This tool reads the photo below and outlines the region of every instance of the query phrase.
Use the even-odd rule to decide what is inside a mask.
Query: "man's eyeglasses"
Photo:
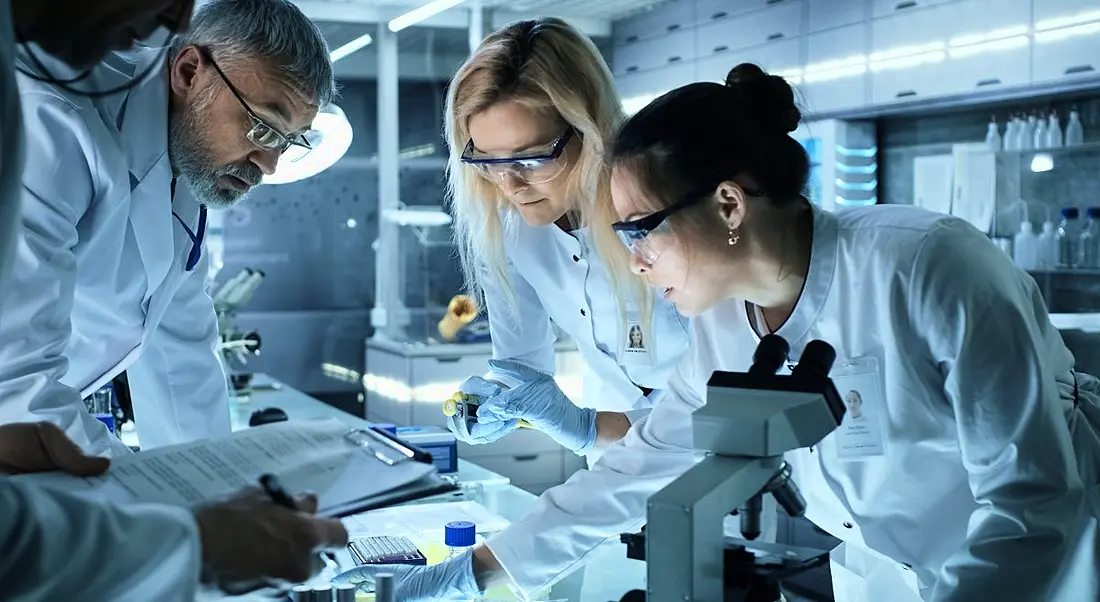
[[[509,157],[496,157],[485,155],[476,150],[472,139],[468,142],[460,159],[462,163],[474,166],[486,178],[496,184],[500,184],[506,176],[511,175],[525,184],[532,185],[545,184],[558,176],[565,170],[566,162],[561,157],[567,145],[575,134],[575,130],[571,126],[563,135],[542,147]]]
[[[303,134],[297,135],[284,134],[256,114],[245,100],[239,91],[231,82],[215,61],[207,48],[202,47],[198,48],[204,58],[208,61],[248,115],[252,121],[252,126],[245,136],[253,145],[265,150],[277,150],[288,161],[296,161],[301,159],[320,143],[321,133],[314,130],[310,130]]]
[[[659,253],[654,250],[649,239],[649,235],[654,233],[663,234],[670,232],[667,220],[673,215],[710,197],[716,186],[712,186],[686,195],[671,205],[659,211],[635,220],[618,222],[612,225],[613,229],[627,248],[633,253],[637,254],[647,263],[651,265],[659,259]],[[763,197],[764,193],[757,190],[742,187],[742,191],[749,197]]]

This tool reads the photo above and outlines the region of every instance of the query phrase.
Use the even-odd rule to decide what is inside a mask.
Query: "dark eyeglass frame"
[[[280,155],[284,153],[292,146],[298,146],[308,152],[314,148],[306,139],[304,135],[300,134],[293,137],[284,133],[259,116],[251,107],[215,61],[209,49],[203,46],[197,46],[198,50],[205,60],[209,62],[228,89],[237,100],[253,122],[253,126],[246,136],[251,144],[265,150],[278,150]],[[252,133],[258,125],[266,128],[275,134],[280,142],[278,146],[267,147],[255,141]]]
[[[709,197],[717,187],[717,184],[707,188],[698,190],[683,196],[680,200],[663,209],[643,217],[634,220],[615,222],[612,226],[613,231],[624,234],[635,240],[644,238],[657,229],[670,217],[681,211],[694,205]],[[761,191],[738,185],[747,197],[762,197],[766,195]]]
[[[488,157],[480,158],[471,156],[476,151],[472,138],[468,142],[460,158],[460,162],[471,165],[500,165],[518,163],[525,161],[550,161],[558,159],[564,151],[566,147],[576,133],[574,127],[569,127],[567,131],[550,143],[550,151],[546,153],[533,155],[520,155],[508,157]]]

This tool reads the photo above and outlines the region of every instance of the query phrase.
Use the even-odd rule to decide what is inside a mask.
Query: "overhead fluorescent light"
[[[869,57],[872,63],[877,62],[888,61],[892,59],[907,57],[915,55],[923,55],[943,50],[946,45],[942,42],[932,42],[924,44],[904,46],[889,49],[873,53]]]
[[[287,160],[285,155],[279,162],[274,173],[263,178],[263,184],[286,184],[312,177],[324,171],[341,159],[350,147],[353,137],[352,128],[343,111],[337,105],[331,104],[322,108],[315,118],[311,127],[322,135],[320,140],[312,150],[297,160]]]
[[[1036,31],[1041,31],[1088,23],[1092,21],[1100,21],[1100,10],[1092,10],[1070,15],[1041,21],[1035,25]]]
[[[1071,38],[1094,34],[1100,32],[1100,22],[1093,23],[1046,31],[1037,32],[1034,37],[1037,43],[1043,43],[1059,41]]]
[[[907,56],[878,61],[870,63],[870,69],[874,72],[896,69],[908,68],[943,61],[946,57],[946,52],[940,50],[911,56]]]
[[[794,68],[796,69],[790,69],[774,71],[770,74],[781,77],[789,84],[796,85],[802,83],[803,77],[803,73],[801,69]]]
[[[1020,26],[1008,27],[981,33],[971,34],[955,37],[950,40],[950,45],[954,47],[965,46],[1020,36],[1025,36],[1030,31],[1026,25],[1018,25]]]
[[[456,6],[463,3],[466,0],[433,0],[413,10],[399,16],[395,18],[388,23],[388,29],[395,33],[418,23]]]
[[[812,66],[807,68],[805,73],[804,80],[807,83],[817,83],[855,76],[862,75],[867,72],[867,64],[857,64],[841,67],[835,67],[831,69],[816,69],[812,70]]]
[[[1054,169],[1053,157],[1049,154],[1043,153],[1039,153],[1034,156],[1031,162],[1030,166],[1031,172],[1038,173],[1048,172]]]
[[[988,52],[1008,50],[1024,47],[1029,44],[1029,37],[1025,35],[1018,36],[982,43],[965,46],[958,48],[953,48],[948,52],[952,58],[964,58]]]
[[[371,44],[374,38],[369,34],[364,34],[333,50],[330,54],[330,61],[334,62],[338,61],[359,50]]]

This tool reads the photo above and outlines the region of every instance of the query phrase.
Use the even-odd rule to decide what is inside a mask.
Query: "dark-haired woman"
[[[633,252],[632,268],[693,320],[694,341],[668,397],[625,448],[657,441],[670,446],[669,423],[704,404],[706,380],[714,370],[745,371],[761,337],[774,332],[791,343],[793,360],[810,340],[823,339],[835,347],[839,356],[832,375],[840,391],[856,390],[861,398],[861,421],[847,421],[817,446],[785,455],[808,503],[807,518],[845,542],[844,557],[859,557],[865,571],[912,589],[869,597],[857,579],[836,584],[837,599],[962,601],[1011,600],[1018,602],[1098,600],[1098,466],[1098,380],[1074,371],[1074,359],[1051,324],[1037,284],[983,234],[959,219],[911,207],[879,206],[827,214],[802,197],[809,167],[803,148],[789,136],[801,119],[787,82],[750,64],[733,69],[725,84],[693,83],[659,98],[626,123],[613,150],[613,200],[621,221],[613,226]],[[834,569],[834,578],[855,572]],[[654,458],[666,452],[653,445]]]

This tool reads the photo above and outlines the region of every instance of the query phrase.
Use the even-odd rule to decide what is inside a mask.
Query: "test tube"
[[[313,588],[307,585],[297,585],[292,587],[292,602],[312,602]]]
[[[313,587],[311,602],[332,602],[333,598],[333,590],[331,584],[318,584]]]
[[[335,587],[335,602],[355,602],[357,590],[357,586],[353,584],[340,584]]]
[[[394,583],[394,576],[390,573],[379,573],[375,575],[375,602],[396,602]]]

